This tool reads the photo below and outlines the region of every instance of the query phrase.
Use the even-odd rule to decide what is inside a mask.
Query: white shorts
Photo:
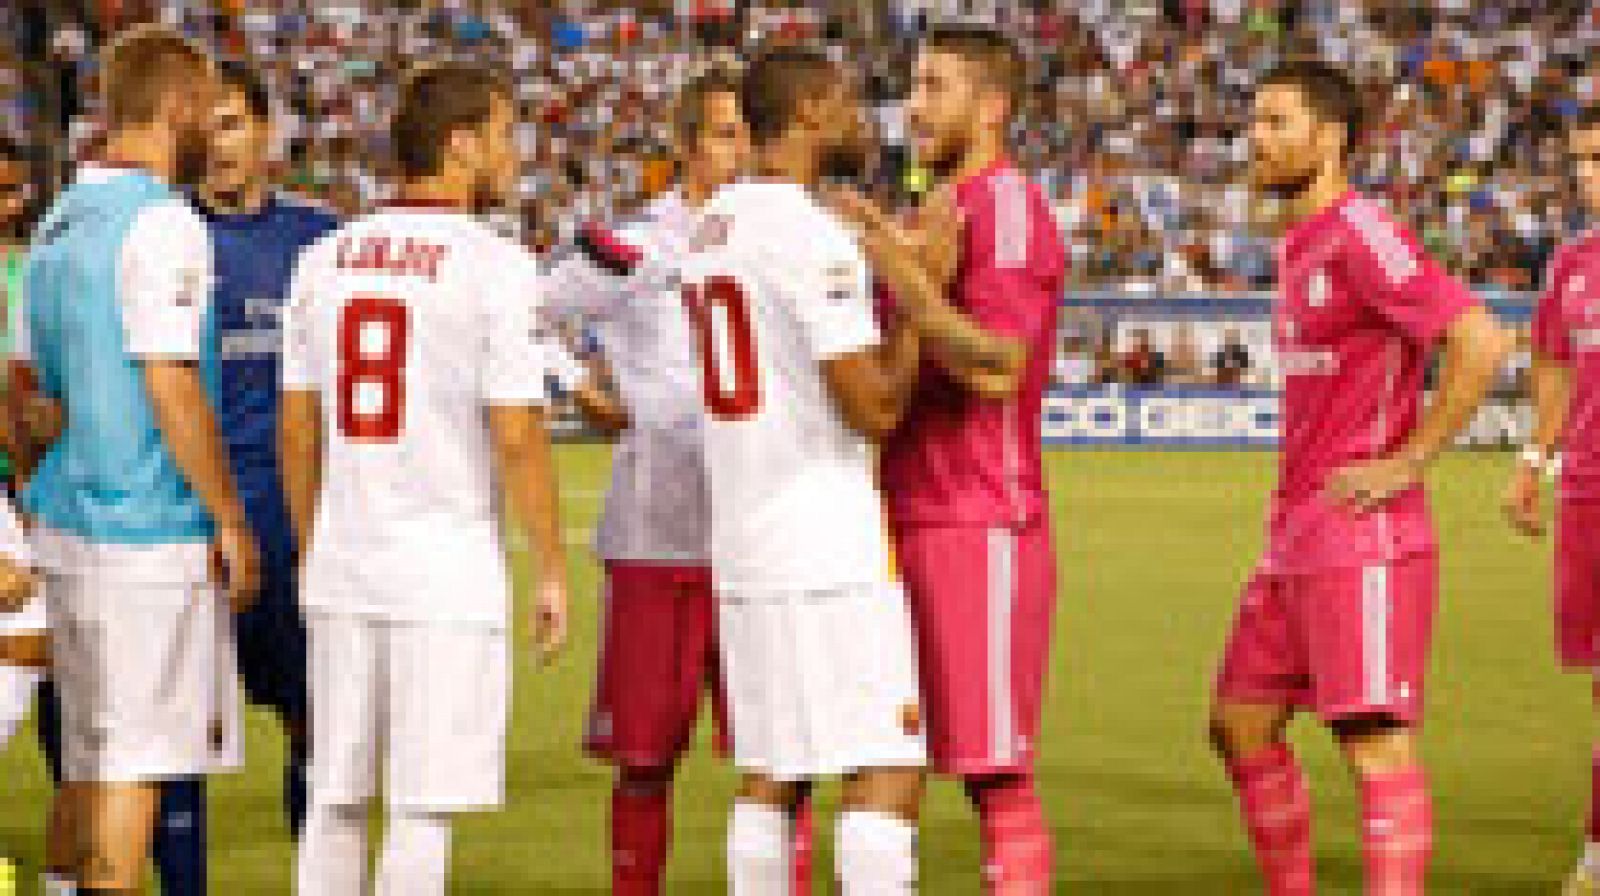
[[[508,635],[503,628],[469,623],[403,622],[342,614],[312,613],[308,619],[310,670],[312,751],[311,787],[313,800],[332,805],[357,805],[374,799],[381,789],[390,807],[440,812],[488,809],[503,805],[505,786],[505,739],[509,700]]]
[[[74,782],[129,783],[199,775],[237,768],[242,764],[241,705],[230,613],[223,597],[210,582],[166,583],[121,580],[100,574],[47,575],[53,675],[60,696],[64,779]]]
[[[0,556],[10,562],[31,567],[33,560],[33,553],[21,522],[9,500],[0,500]],[[48,627],[45,603],[42,595],[36,593],[33,600],[22,609],[11,613],[0,612],[0,636],[15,635],[42,635]]]
[[[782,594],[724,591],[719,594],[719,624],[735,762],[740,768],[780,780],[797,780],[844,774],[868,768],[922,766],[926,760],[913,632],[906,598],[899,585],[883,583],[829,591]]]

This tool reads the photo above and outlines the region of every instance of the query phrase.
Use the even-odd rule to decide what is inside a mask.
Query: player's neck
[[[1296,220],[1304,220],[1313,216],[1336,203],[1349,192],[1351,186],[1347,175],[1342,166],[1330,166],[1315,177],[1306,188],[1292,200],[1290,211]]]
[[[400,202],[456,208],[464,212],[470,211],[474,205],[474,190],[466,179],[443,175],[420,178],[403,181],[399,189],[398,198]]]
[[[678,192],[685,206],[691,209],[698,209],[708,202],[717,189],[708,179],[697,177],[691,171],[685,173],[678,187]]]
[[[975,136],[968,149],[953,170],[951,180],[955,183],[959,183],[986,170],[1005,157],[1006,153],[1003,139],[997,134],[985,132]]]
[[[761,151],[756,168],[759,176],[799,184],[808,188],[816,186],[820,178],[821,160],[814,147],[797,140],[781,140]]]
[[[163,128],[152,125],[135,129],[124,129],[108,135],[102,155],[103,162],[113,165],[142,168],[164,181],[172,182],[176,171],[176,148],[172,139]]]
[[[235,190],[219,190],[203,185],[200,191],[201,199],[207,209],[220,214],[239,215],[255,214],[263,208],[267,200],[268,190],[266,180],[262,178],[252,178]]]

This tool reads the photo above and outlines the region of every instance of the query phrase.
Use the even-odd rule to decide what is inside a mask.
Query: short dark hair
[[[1590,131],[1600,129],[1600,104],[1593,104],[1584,107],[1571,119],[1566,130],[1568,134]]]
[[[135,26],[120,33],[103,51],[100,78],[106,123],[112,127],[149,124],[158,113],[161,101],[170,94],[185,91],[197,76],[210,70],[211,60],[204,50],[174,30],[162,25],[145,24]]]
[[[1346,130],[1345,155],[1354,152],[1364,130],[1366,117],[1365,103],[1359,86],[1343,70],[1322,61],[1311,59],[1296,59],[1281,64],[1267,73],[1259,83],[1259,87],[1285,86],[1296,89],[1304,99],[1308,107],[1320,121],[1342,124]]]
[[[740,80],[737,74],[728,69],[719,67],[710,69],[690,80],[679,92],[674,109],[673,120],[674,135],[681,144],[694,143],[703,133],[707,119],[707,105],[710,97],[721,94],[732,94],[737,98],[740,93]]]
[[[0,134],[0,163],[9,164],[27,164],[33,162],[33,156],[25,146],[8,135]]]
[[[405,177],[421,177],[437,174],[449,139],[458,130],[480,126],[489,119],[496,97],[509,101],[512,95],[509,83],[495,70],[468,62],[445,61],[425,64],[409,72],[401,86],[398,103],[390,127],[391,145],[400,174]]]
[[[265,120],[271,117],[271,103],[270,94],[258,70],[244,62],[233,60],[225,60],[218,65],[218,72],[221,82],[229,89],[237,91],[244,99],[249,114],[255,118]]]
[[[754,142],[766,143],[782,135],[794,120],[802,102],[819,96],[836,84],[839,73],[837,66],[819,50],[797,45],[783,45],[764,52],[749,64],[740,82],[739,99],[742,114]]]
[[[1010,102],[1011,115],[1015,115],[1021,104],[1027,81],[1027,62],[1017,43],[1000,30],[987,24],[963,21],[939,23],[930,27],[922,41],[924,49],[953,55],[976,67],[989,87],[1002,91]]]

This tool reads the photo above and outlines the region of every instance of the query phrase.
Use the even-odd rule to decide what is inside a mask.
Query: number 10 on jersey
[[[737,280],[723,276],[713,276],[703,282],[683,284],[683,298],[695,335],[702,368],[702,381],[705,405],[711,415],[718,420],[731,421],[746,419],[758,411],[761,399],[755,339],[746,294]]]

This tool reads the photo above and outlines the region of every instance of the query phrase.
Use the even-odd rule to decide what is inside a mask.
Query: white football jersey
[[[624,242],[641,249],[646,262],[626,278],[600,270],[580,255],[563,260],[551,270],[545,290],[552,315],[592,327],[632,423],[614,448],[609,492],[595,539],[596,553],[608,560],[701,564],[707,561],[708,517],[699,375],[687,317],[679,293],[676,269],[686,250],[697,215],[674,192],[652,204],[640,221],[619,230]]]
[[[309,611],[364,614],[404,620],[444,620],[501,623],[506,619],[507,589],[495,462],[485,411],[489,405],[539,405],[547,402],[547,380],[572,363],[541,315],[538,264],[526,250],[467,215],[447,210],[397,207],[349,223],[309,247],[298,262],[284,318],[283,388],[318,393],[324,417],[322,484],[304,576],[302,602]]]
[[[869,440],[845,423],[825,382],[820,362],[868,349],[881,339],[872,310],[868,268],[852,233],[798,185],[753,180],[724,188],[703,211],[695,239],[697,251],[682,266],[684,299],[695,334],[707,414],[706,459],[712,495],[712,564],[720,591],[775,595],[889,581],[891,576],[887,534],[874,475],[874,450]]]

